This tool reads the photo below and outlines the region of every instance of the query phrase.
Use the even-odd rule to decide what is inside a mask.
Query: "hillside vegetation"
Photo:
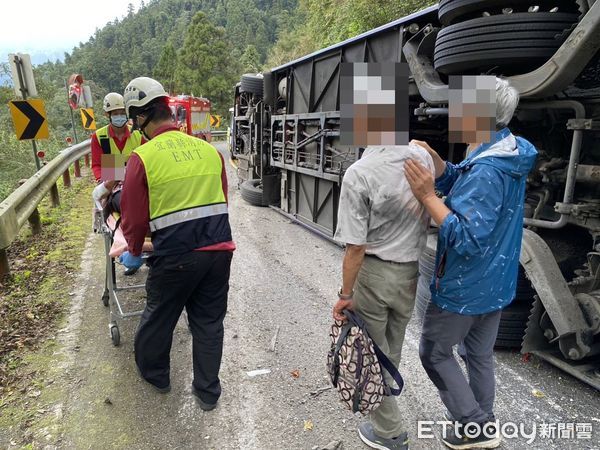
[[[130,4],[126,16],[115,19],[96,31],[86,43],[82,42],[64,57],[64,61],[47,62],[34,69],[39,94],[45,101],[52,139],[38,142],[48,160],[65,146],[65,138],[73,135],[69,109],[66,99],[65,80],[72,73],[81,73],[92,90],[98,127],[107,123],[102,115],[101,100],[110,91],[122,92],[128,81],[137,76],[152,76],[160,80],[171,93],[187,93],[210,98],[217,113],[225,114],[230,105],[233,87],[242,73],[262,71],[331,44],[358,34],[434,3],[426,0],[281,0],[152,0],[141,5],[138,11]],[[7,106],[0,110],[0,199],[5,198],[15,187],[18,179],[31,176],[35,169],[30,142],[16,142]],[[4,105],[15,96],[9,86],[0,86],[0,100]],[[76,111],[75,122],[79,141],[90,134],[81,128],[80,119]],[[7,71],[7,63],[0,66],[0,73]]]

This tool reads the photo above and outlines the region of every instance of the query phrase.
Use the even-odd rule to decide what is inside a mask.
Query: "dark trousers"
[[[224,251],[195,251],[180,255],[154,257],[149,259],[150,269],[146,283],[147,301],[135,338],[135,359],[142,376],[149,382],[160,388],[170,385],[170,353],[174,329],[184,308],[186,309],[193,338],[193,361],[194,375],[193,384],[203,401],[214,404],[222,393],[218,375],[221,363],[224,331],[223,322],[226,313],[232,252]]]
[[[494,419],[493,407],[495,396],[495,382],[493,349],[499,326],[501,310],[479,315],[462,315],[441,309],[432,302],[427,308],[424,319],[419,351],[422,364],[430,378],[438,389],[441,399],[453,417],[463,423],[482,423]],[[466,379],[453,353],[453,346],[464,343],[464,356],[469,380]]]

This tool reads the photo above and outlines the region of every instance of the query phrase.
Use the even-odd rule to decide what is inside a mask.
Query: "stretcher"
[[[118,214],[112,213],[104,220],[105,212],[97,207],[100,205],[94,205],[94,211],[93,228],[94,232],[103,235],[106,261],[105,268],[106,272],[105,277],[105,284],[102,296],[102,302],[104,306],[109,308],[109,321],[108,325],[111,339],[114,346],[120,345],[120,333],[119,326],[121,321],[129,318],[142,316],[143,310],[127,310],[119,297],[119,293],[126,291],[139,290],[145,290],[145,284],[139,284],[119,286],[117,282],[116,271],[116,261],[119,256],[127,250],[127,244],[119,225]],[[152,251],[152,244],[149,242],[145,242],[143,248],[142,259],[145,261]]]

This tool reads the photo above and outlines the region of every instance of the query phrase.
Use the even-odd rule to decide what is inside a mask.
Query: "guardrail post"
[[[76,178],[80,178],[81,177],[80,166],[80,161],[78,160],[77,159],[74,163],[74,175]]]
[[[60,205],[59,192],[56,183],[50,188],[50,195],[51,203],[52,207],[56,207]]]
[[[36,235],[40,233],[41,233],[42,229],[39,211],[36,207],[28,219],[28,221],[31,227],[32,235]]]
[[[63,183],[65,187],[70,187],[71,185],[70,173],[68,167],[63,174]]]
[[[30,224],[33,236],[42,232],[40,216],[37,207],[33,210],[33,211],[28,219],[28,221]],[[27,180],[23,179],[19,181],[19,185],[23,185]]]
[[[90,166],[89,154],[86,154],[84,158],[85,164],[85,166],[89,168]]]
[[[0,281],[5,277],[10,274],[10,270],[6,249],[0,249]]]

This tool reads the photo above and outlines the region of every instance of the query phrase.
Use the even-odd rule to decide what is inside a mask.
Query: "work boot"
[[[441,438],[445,445],[452,449],[460,450],[480,448],[483,449],[490,449],[497,448],[500,444],[502,440],[496,425],[492,421],[479,424],[470,424],[464,425],[460,424],[455,427],[448,427],[446,436]]]
[[[202,400],[199,393],[193,385],[192,386],[192,393],[196,398],[196,400],[198,404],[203,411],[210,411],[215,409],[217,405],[217,402],[212,403],[208,403]]]
[[[165,394],[170,392],[171,390],[171,386],[170,384],[164,387],[160,387],[155,385],[152,383],[148,382],[156,391],[162,394]]]
[[[362,441],[371,448],[382,450],[408,450],[408,437],[406,431],[395,438],[383,438],[376,435],[372,425],[369,421],[359,424],[358,433]]]

